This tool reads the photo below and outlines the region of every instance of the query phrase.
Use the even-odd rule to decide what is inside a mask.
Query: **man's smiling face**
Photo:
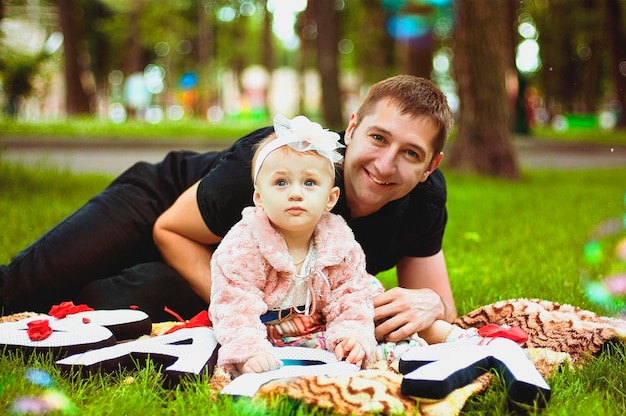
[[[401,114],[397,106],[388,100],[382,100],[377,104],[374,112],[358,120],[356,114],[352,114],[345,136],[346,150],[344,162],[344,176],[346,197],[353,217],[361,217],[377,211],[390,201],[396,200],[408,194],[418,183],[426,180],[428,176],[439,164],[443,154],[433,155],[433,143],[438,132],[436,124],[428,118]]]

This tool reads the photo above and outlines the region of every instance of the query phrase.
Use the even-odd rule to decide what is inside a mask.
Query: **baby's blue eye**
[[[286,186],[287,184],[288,183],[284,180],[279,180],[278,182],[277,180],[277,185],[280,186]]]
[[[308,187],[310,186],[314,186],[314,181],[310,180],[306,180],[308,181],[305,181],[304,185]]]

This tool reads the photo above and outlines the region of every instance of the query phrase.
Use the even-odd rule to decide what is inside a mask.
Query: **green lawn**
[[[583,247],[593,227],[608,218],[624,218],[625,212],[626,172],[626,168],[579,171],[526,171],[522,180],[517,182],[447,174],[449,219],[444,247],[459,314],[463,314],[485,304],[504,299],[522,297],[539,298],[568,303],[603,313],[585,297],[580,284],[580,269],[584,266]],[[214,401],[205,380],[199,379],[185,383],[183,388],[163,390],[152,368],[116,375],[105,375],[61,377],[54,365],[44,357],[28,362],[29,366],[45,369],[54,377],[56,389],[67,399],[65,414],[265,414],[265,410],[251,405],[246,401],[233,402],[222,397]],[[32,169],[0,162],[0,264],[4,264],[20,249],[108,184],[111,177],[92,175],[77,176],[45,166]],[[552,390],[552,399],[541,415],[568,415],[589,414],[622,415],[626,406],[626,356],[623,345],[608,350],[580,370],[565,370],[548,380]],[[0,414],[7,413],[12,402],[20,396],[41,394],[44,388],[24,381],[24,368],[19,357],[5,356],[0,361]],[[494,383],[486,394],[473,397],[464,408],[464,414],[507,414],[511,413],[502,384]],[[281,400],[268,413],[275,414],[292,414],[293,403]],[[393,284],[393,271],[381,275],[387,285]],[[296,414],[316,414],[314,410],[300,408]]]
[[[118,141],[130,140],[134,142],[139,141],[181,141],[226,140],[231,141],[257,128],[266,126],[271,124],[271,120],[260,119],[234,119],[224,123],[214,124],[205,120],[193,119],[177,121],[167,121],[155,124],[135,120],[131,120],[120,124],[88,118],[72,119],[68,121],[62,120],[49,120],[26,122],[0,118],[0,141],[3,137],[27,137],[34,140],[68,140],[85,141],[102,139]]]
[[[246,117],[231,118],[221,124],[199,119],[187,119],[179,121],[166,121],[156,124],[133,120],[118,124],[109,121],[90,118],[79,118],[67,120],[44,120],[25,122],[0,117],[0,142],[3,137],[24,138],[35,140],[68,140],[85,141],[102,139],[122,141],[126,140],[137,141],[181,141],[185,142],[204,141],[231,141],[257,128],[271,125],[271,119]],[[609,131],[596,128],[574,128],[563,131],[558,131],[548,127],[538,127],[533,129],[531,136],[538,140],[547,140],[563,142],[582,142],[609,145],[626,145],[626,131],[622,130]]]

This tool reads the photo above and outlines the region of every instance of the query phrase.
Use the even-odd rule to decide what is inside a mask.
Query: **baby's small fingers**
[[[365,358],[365,353],[363,349],[360,345],[354,347],[350,352],[347,358],[347,361],[354,364],[361,366],[364,358]]]

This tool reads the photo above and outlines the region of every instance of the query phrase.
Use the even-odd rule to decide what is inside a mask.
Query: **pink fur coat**
[[[218,358],[218,365],[241,363],[260,353],[271,353],[273,347],[267,339],[267,329],[259,317],[269,310],[278,307],[287,295],[294,278],[296,271],[284,240],[280,234],[273,229],[265,213],[253,206],[243,209],[242,220],[232,227],[213,254],[211,263],[212,273],[211,301],[209,309],[217,340],[221,345]],[[373,277],[366,272],[364,252],[344,220],[339,215],[324,213],[314,232],[314,240],[317,250],[317,259],[311,273],[320,272],[326,276],[330,285],[316,301],[316,310],[321,312],[326,321],[326,346],[331,352],[341,339],[351,336],[356,338],[366,351],[366,361],[372,357],[375,345],[373,315]]]

